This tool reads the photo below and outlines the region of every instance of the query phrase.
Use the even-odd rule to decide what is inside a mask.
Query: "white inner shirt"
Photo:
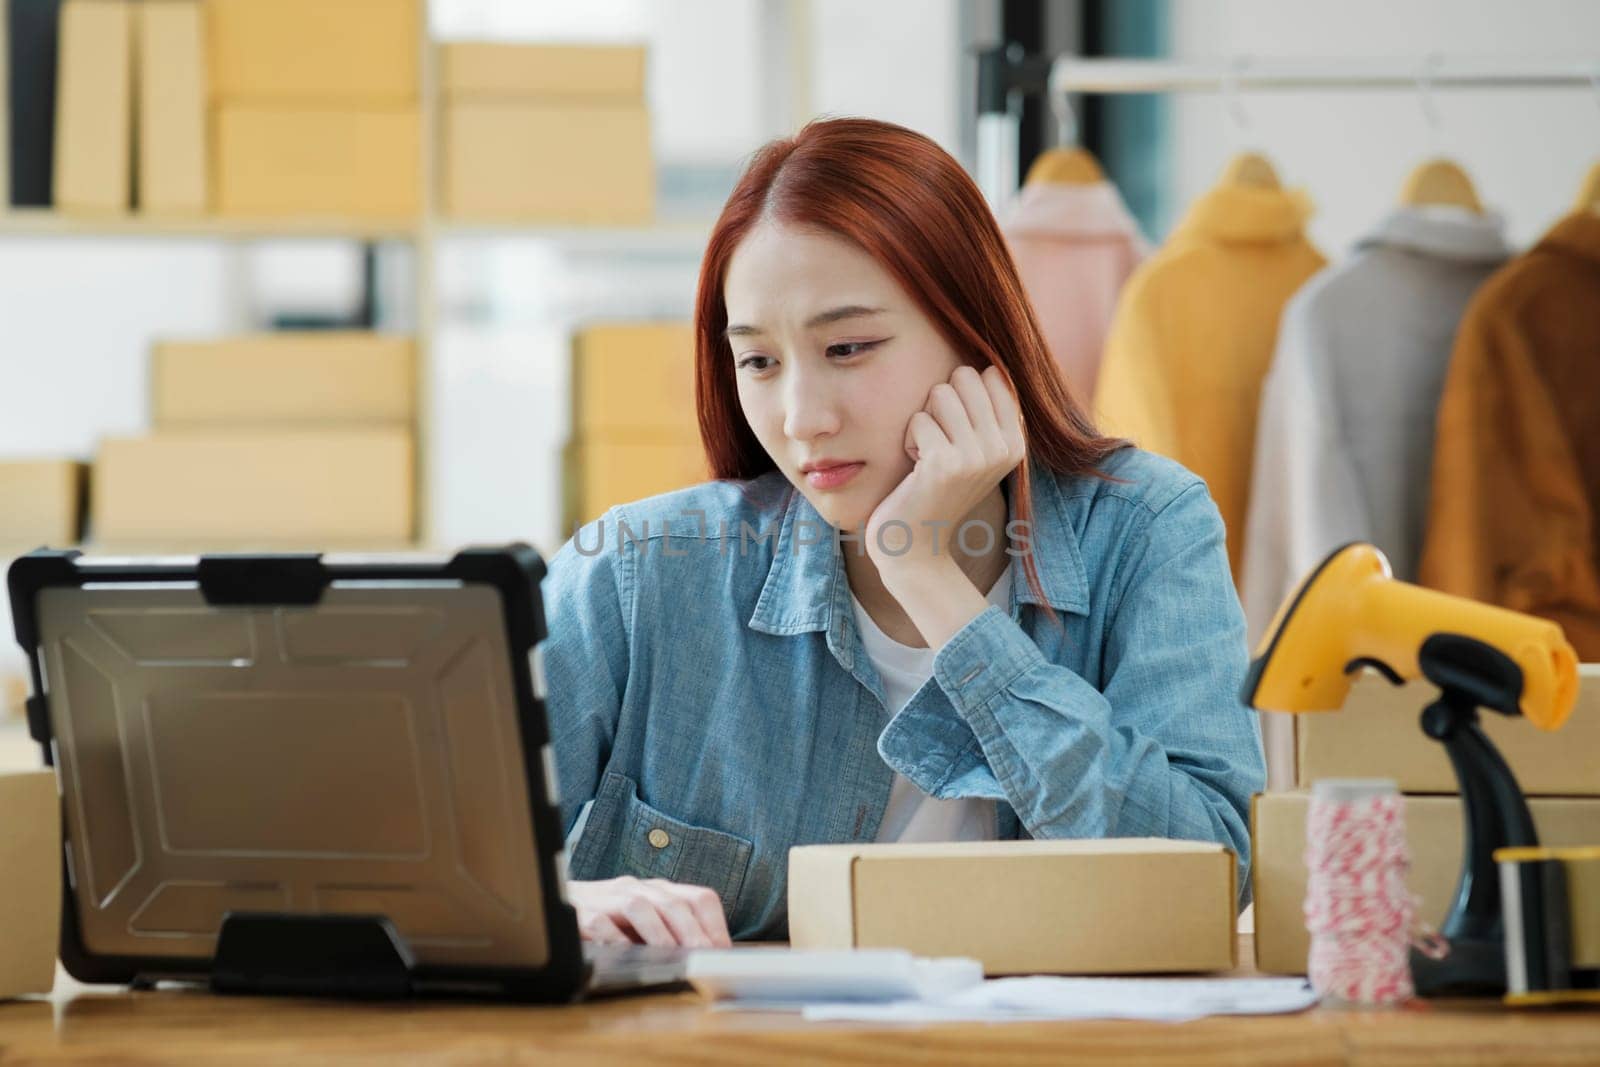
[[[901,774],[895,772],[889,801],[876,837],[877,842],[926,842],[992,840],[997,836],[995,801],[987,798],[937,799],[929,796]],[[852,594],[854,613],[864,647],[883,684],[885,705],[890,717],[899,712],[932,676],[935,650],[902,645],[883,632]],[[987,600],[1009,615],[1011,604],[1012,565],[1010,561],[987,595]]]

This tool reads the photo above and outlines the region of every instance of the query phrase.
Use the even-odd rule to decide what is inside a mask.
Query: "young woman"
[[[1241,905],[1248,893],[1247,803],[1266,778],[1256,717],[1237,698],[1246,665],[1245,624],[1230,578],[1221,519],[1202,481],[1177,465],[1098,434],[1057,373],[992,215],[959,164],[924,136],[883,122],[819,121],[756,154],[716,223],[702,267],[696,310],[697,404],[713,483],[615,508],[562,548],[547,577],[549,709],[570,846],[571,895],[587,938],[701,945],[785,935],[787,850],[806,843],[1130,836],[1202,839],[1228,844],[1239,856]]]

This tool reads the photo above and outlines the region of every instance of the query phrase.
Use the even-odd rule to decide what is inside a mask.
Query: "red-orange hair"
[[[737,396],[736,370],[724,332],[728,324],[724,290],[728,262],[740,242],[762,219],[830,232],[854,243],[889,271],[965,361],[978,369],[996,365],[1018,395],[1028,456],[1016,474],[1014,516],[1033,524],[1028,469],[1033,462],[1062,475],[1094,474],[1101,461],[1124,443],[1100,435],[1072,394],[1051,357],[1001,232],[978,188],[955,159],[927,137],[893,123],[851,118],[813,121],[793,137],[770,142],[755,154],[730,196],[712,232],[700,271],[695,314],[696,401],[701,434],[711,476],[720,479],[750,479],[777,468],[746,421]],[[1029,554],[1022,558],[1030,585],[1040,593],[1034,560]]]

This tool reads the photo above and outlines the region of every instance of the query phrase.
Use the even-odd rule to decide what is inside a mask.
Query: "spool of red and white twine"
[[[1307,978],[1320,997],[1356,1004],[1381,1005],[1403,1002],[1414,994],[1408,958],[1417,903],[1405,884],[1409,862],[1402,801],[1393,780],[1331,780],[1315,782],[1308,815],[1306,858],[1308,877],[1304,914],[1311,938]]]

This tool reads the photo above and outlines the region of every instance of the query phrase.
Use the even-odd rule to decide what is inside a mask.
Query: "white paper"
[[[1025,977],[992,980],[944,997],[879,1004],[811,1003],[801,1010],[806,1021],[838,1020],[917,1023],[949,1021],[978,1021],[985,1022],[1096,1019],[1126,1019],[1179,1022],[1215,1015],[1259,1015],[1297,1012],[1312,1007],[1318,998],[1301,978],[1178,979]]]

